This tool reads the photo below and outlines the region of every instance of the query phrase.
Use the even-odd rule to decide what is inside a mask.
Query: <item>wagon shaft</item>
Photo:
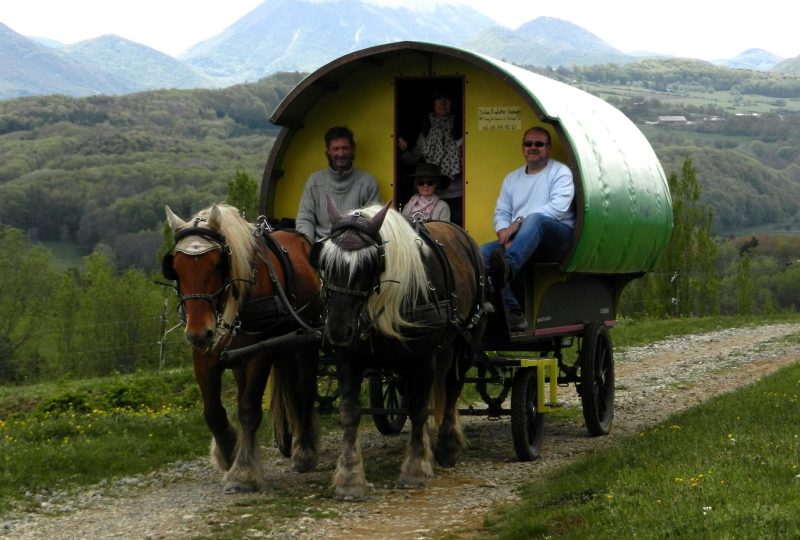
[[[220,356],[222,363],[227,367],[232,367],[237,364],[237,359],[258,351],[265,351],[268,356],[274,355],[278,356],[298,350],[319,349],[322,344],[322,336],[321,331],[311,332],[303,330],[299,330],[268,339],[249,346],[223,351]]]

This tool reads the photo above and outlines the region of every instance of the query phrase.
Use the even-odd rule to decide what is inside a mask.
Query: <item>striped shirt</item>
[[[497,201],[494,217],[494,228],[495,232],[507,227],[518,217],[526,217],[533,213],[543,213],[574,228],[575,223],[575,213],[572,204],[574,197],[574,186],[572,172],[566,165],[551,158],[543,170],[534,174],[526,174],[526,165],[511,172],[504,178]]]

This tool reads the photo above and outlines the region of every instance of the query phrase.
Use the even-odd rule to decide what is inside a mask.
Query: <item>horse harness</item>
[[[430,327],[437,326],[454,328],[460,336],[468,342],[472,342],[472,331],[486,313],[485,302],[485,275],[481,272],[476,273],[476,288],[479,297],[477,304],[466,320],[466,324],[459,322],[457,316],[459,298],[456,291],[454,274],[442,244],[432,236],[422,220],[410,220],[421,240],[428,245],[444,272],[445,276],[444,291],[439,291],[429,282],[428,286],[434,297],[432,302],[419,306],[412,312],[406,312],[408,320]],[[353,231],[360,240],[377,248],[378,252],[378,269],[374,286],[365,291],[348,289],[324,283],[324,289],[367,299],[373,292],[379,293],[381,282],[380,277],[383,273],[385,265],[385,257],[384,244],[379,233],[366,228],[362,217],[357,213],[341,217],[340,221],[333,225],[329,236],[316,242],[311,255],[312,265],[317,266],[317,260],[323,244],[329,239],[335,241],[346,231]],[[360,339],[366,340],[371,338],[375,328],[374,321],[366,319],[366,315],[362,313],[359,328],[365,327],[360,333]],[[468,250],[473,268],[480,268],[480,264],[472,250]],[[341,246],[348,249],[343,243],[337,242]]]
[[[424,307],[422,311],[438,310],[440,319],[444,319],[457,330],[460,336],[468,342],[472,342],[472,331],[486,313],[485,300],[485,273],[476,271],[476,290],[478,294],[478,300],[463,324],[458,320],[457,315],[460,300],[456,288],[452,267],[445,253],[443,244],[431,235],[423,220],[414,219],[411,223],[418,235],[433,252],[445,274],[445,287],[442,295],[444,299],[439,299],[436,289],[429,283],[429,287],[434,296],[434,303]],[[481,265],[472,249],[467,251],[472,267],[477,270]],[[419,318],[412,315],[411,319],[415,322],[425,322],[425,317]],[[440,310],[447,310],[448,315],[443,315]],[[466,235],[462,229],[458,228],[460,233]]]
[[[265,220],[260,220],[252,234],[262,241],[257,243],[257,257],[264,263],[277,295],[245,299],[234,321],[227,323],[222,318],[224,307],[221,296],[230,289],[232,298],[239,299],[239,289],[231,275],[231,250],[224,235],[216,230],[198,226],[202,218],[194,218],[194,225],[176,232],[173,248],[162,258],[162,272],[165,277],[176,282],[175,289],[180,301],[182,318],[184,303],[189,300],[205,300],[209,302],[217,315],[217,324],[234,336],[240,331],[255,334],[261,334],[285,324],[291,317],[304,329],[319,332],[310,325],[321,324],[321,321],[306,321],[299,315],[309,304],[297,308],[297,281],[295,272],[285,248],[276,241],[271,233],[273,230]],[[178,276],[173,267],[174,252],[181,241],[189,236],[199,236],[215,245],[202,251],[184,252],[190,255],[199,255],[218,248],[222,251],[222,262],[219,268],[224,277],[223,285],[217,290],[208,294],[199,293],[181,294]],[[283,272],[286,285],[281,284],[269,253],[274,254]],[[254,258],[248,282],[252,284],[255,280],[257,259]]]

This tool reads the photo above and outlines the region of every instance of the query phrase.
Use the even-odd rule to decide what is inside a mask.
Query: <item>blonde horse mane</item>
[[[390,208],[379,231],[383,241],[385,266],[383,274],[379,276],[380,292],[370,295],[367,306],[368,314],[380,333],[390,338],[403,339],[402,330],[419,325],[403,317],[402,309],[404,300],[412,310],[422,298],[426,297],[428,286],[428,279],[423,257],[430,249],[417,234],[404,216]],[[377,247],[371,247],[355,251],[347,251],[329,241],[325,245],[320,255],[320,260],[323,267],[345,269],[349,270],[351,282],[363,261],[377,255]],[[382,208],[379,204],[358,210],[363,216],[372,217]]]
[[[238,291],[238,297],[234,297],[232,290],[228,290],[225,302],[225,309],[222,317],[225,323],[231,324],[235,319],[252,281],[252,271],[253,259],[256,248],[256,238],[252,233],[255,227],[244,219],[240,214],[237,208],[226,204],[216,204],[198,212],[195,217],[201,218],[197,225],[203,228],[211,228],[208,223],[215,205],[219,211],[218,222],[218,230],[225,238],[230,250],[230,277]],[[196,218],[192,218],[185,226],[192,226]]]

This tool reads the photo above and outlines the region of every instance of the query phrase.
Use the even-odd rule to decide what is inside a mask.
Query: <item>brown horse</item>
[[[317,273],[309,264],[310,244],[302,235],[293,231],[273,231],[247,223],[233,206],[215,204],[185,222],[166,207],[167,220],[175,236],[174,249],[163,259],[164,276],[176,281],[187,338],[193,349],[195,375],[202,395],[204,418],[213,436],[211,448],[212,459],[223,472],[223,488],[226,493],[259,490],[264,482],[255,436],[262,419],[262,399],[269,380],[272,398],[270,406],[276,439],[282,442],[286,426],[292,433],[291,453],[294,468],[301,472],[313,469],[317,464],[318,427],[315,408],[318,349],[304,350],[279,356],[260,350],[244,354],[228,364],[221,356],[221,352],[253,345],[269,337],[281,335],[309,324],[321,324],[320,282]],[[237,401],[240,432],[231,424],[221,398],[222,375],[227,367],[232,370],[237,387]]]
[[[436,461],[443,466],[454,466],[464,441],[455,403],[462,389],[466,370],[472,365],[485,324],[484,309],[484,268],[478,245],[459,227],[445,222],[417,223],[417,230],[399,213],[387,207],[372,207],[341,215],[328,197],[328,211],[332,224],[331,235],[313,246],[312,263],[318,266],[323,278],[326,307],[325,340],[335,359],[340,393],[340,422],[344,430],[341,451],[333,481],[337,498],[358,499],[365,497],[366,482],[358,434],[361,411],[359,403],[360,385],[367,369],[375,369],[399,375],[405,390],[405,401],[412,427],[398,482],[401,487],[420,486],[433,476],[433,451],[427,430],[428,402],[432,403],[438,427],[438,440],[435,451]]]

